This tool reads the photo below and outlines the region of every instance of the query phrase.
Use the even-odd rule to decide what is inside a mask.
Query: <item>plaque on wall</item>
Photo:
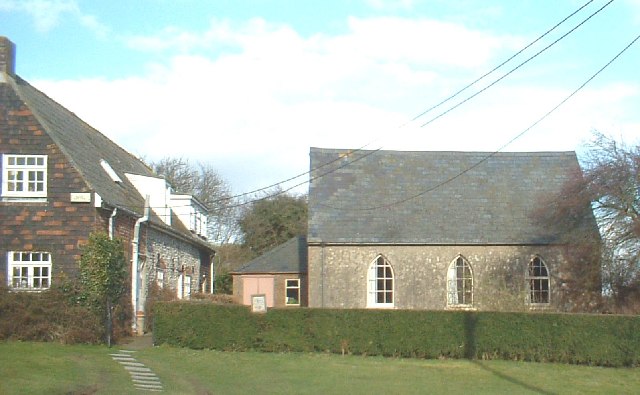
[[[91,201],[91,193],[72,193],[74,192],[70,193],[70,201],[73,203],[90,203]]]

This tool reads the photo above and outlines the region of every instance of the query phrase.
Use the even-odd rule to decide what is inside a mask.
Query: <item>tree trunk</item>
[[[105,325],[106,331],[106,341],[109,348],[112,346],[112,310],[111,301],[107,299],[106,306],[106,321]]]

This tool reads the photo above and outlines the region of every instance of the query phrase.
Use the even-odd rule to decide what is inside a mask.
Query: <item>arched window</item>
[[[473,279],[471,267],[467,261],[462,256],[458,256],[449,266],[447,274],[447,303],[451,306],[471,306],[473,303]]]
[[[379,255],[371,264],[368,271],[368,286],[367,307],[394,307],[394,277],[392,268],[388,260],[381,255]]]
[[[533,304],[548,304],[550,299],[549,280],[549,275],[547,267],[541,258],[536,256],[530,261],[527,273],[527,280],[529,288],[529,302]]]

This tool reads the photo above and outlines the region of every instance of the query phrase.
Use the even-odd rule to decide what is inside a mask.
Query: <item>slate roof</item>
[[[139,160],[68,110],[18,76],[15,76],[8,81],[18,95],[36,117],[47,133],[51,137],[68,159],[82,175],[85,182],[107,202],[113,206],[129,210],[143,216],[144,199],[128,180],[124,172],[157,177],[152,171]],[[122,184],[115,183],[101,166],[100,159],[106,160],[122,180]]]
[[[246,264],[246,265],[231,274],[290,273],[307,273],[307,245],[305,236],[297,236],[278,246]]]
[[[544,228],[532,221],[532,212],[543,198],[559,191],[565,181],[581,170],[574,152],[514,152],[510,153],[369,151],[311,148],[310,154],[311,176],[309,191],[309,215],[308,244],[325,243],[415,244],[497,244],[512,245],[553,243],[558,237],[552,229]]]
[[[126,177],[124,172],[152,177],[159,177],[141,161],[82,120],[73,113],[34,87],[17,75],[6,74],[6,83],[31,111],[47,133],[65,155],[91,189],[99,195],[107,206],[122,209],[138,217],[143,216],[144,206],[144,199]],[[172,215],[172,227],[167,226],[153,213],[152,222],[156,227],[181,236],[211,250],[210,244],[195,236],[178,220],[177,216]],[[123,182],[115,183],[99,163],[101,159],[106,160]]]

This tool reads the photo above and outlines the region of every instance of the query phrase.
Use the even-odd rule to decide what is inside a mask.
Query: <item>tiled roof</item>
[[[18,76],[8,79],[15,91],[33,113],[44,128],[47,134],[52,138],[89,185],[104,201],[113,206],[123,208],[142,215],[144,206],[144,199],[127,179],[125,172],[149,176],[155,176],[148,167],[139,160],[68,110]],[[101,159],[106,160],[123,181],[121,184],[114,182],[100,164]]]
[[[307,248],[306,239],[303,235],[291,239],[248,263],[233,273],[242,274],[275,273],[307,273]]]
[[[558,234],[532,221],[532,213],[543,198],[559,191],[568,179],[580,171],[575,152],[521,152],[515,153],[363,151],[311,148],[311,180],[309,192],[309,218],[308,243],[471,244],[543,244],[556,242]]]
[[[31,111],[48,134],[80,174],[91,189],[97,193],[108,207],[116,207],[141,217],[144,211],[144,199],[124,174],[127,173],[157,177],[143,162],[122,148],[98,131],[83,121],[73,113],[18,76],[5,74],[7,83]],[[172,221],[173,227],[167,226],[153,213],[151,221],[156,227],[178,235],[210,249],[210,245],[190,232],[174,215]],[[122,182],[115,182],[101,165],[101,159],[106,160]]]

